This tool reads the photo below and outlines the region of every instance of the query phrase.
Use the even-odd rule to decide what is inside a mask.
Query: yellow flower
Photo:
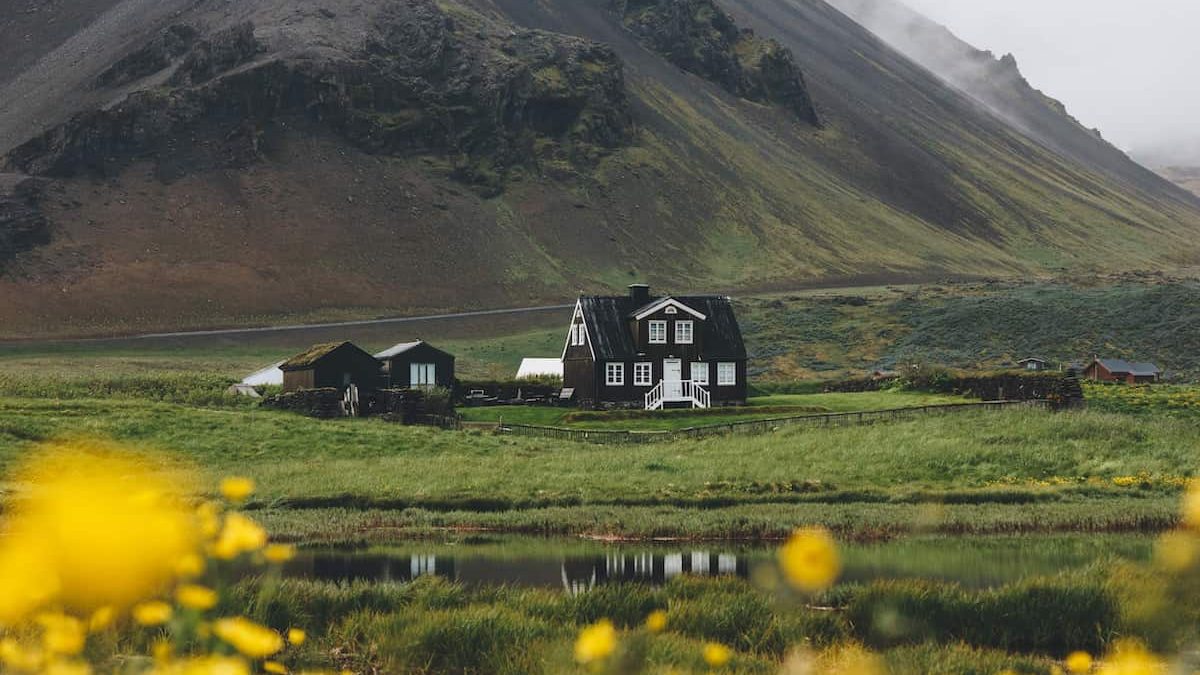
[[[1065,666],[1069,672],[1077,674],[1089,673],[1093,667],[1093,658],[1087,652],[1081,651],[1077,651],[1070,654],[1065,661]]]
[[[266,546],[267,534],[262,527],[249,518],[239,513],[231,513],[226,516],[224,525],[218,538],[213,547],[213,554],[218,558],[227,560],[232,559],[243,553],[256,551]]]
[[[35,671],[40,669],[42,664],[42,655],[40,651],[26,648],[9,636],[0,640],[0,661],[11,671]]]
[[[231,645],[242,654],[252,659],[258,659],[270,656],[280,651],[284,646],[282,637],[274,631],[242,617],[220,619],[213,624],[213,632],[217,637]]]
[[[111,606],[99,607],[89,618],[88,627],[89,632],[98,632],[107,629],[112,623],[115,616],[115,611]]]
[[[826,530],[818,528],[807,528],[796,531],[778,553],[779,564],[785,576],[792,586],[802,591],[812,593],[826,589],[835,582],[841,571],[841,564],[836,545],[831,535]]]
[[[1185,525],[1193,529],[1200,529],[1200,480],[1193,480],[1190,485],[1184,499],[1182,518]]]
[[[63,655],[75,655],[82,651],[86,640],[86,634],[83,623],[75,617],[59,613],[43,613],[36,618],[43,630],[43,646],[48,654]]]
[[[173,657],[173,646],[169,639],[162,638],[154,641],[151,647],[151,653],[154,660],[157,664],[162,665],[170,663]]]
[[[299,628],[290,628],[287,633],[287,641],[293,645],[300,646],[306,641],[306,632]]]
[[[281,663],[274,661],[267,661],[263,663],[263,671],[277,675],[285,675],[288,673],[288,669]]]
[[[194,553],[189,553],[180,558],[175,565],[175,574],[180,578],[185,579],[189,579],[197,577],[204,573],[206,566],[204,559],[200,556]]]
[[[0,548],[0,625],[14,625],[57,596],[61,590],[55,570],[50,567],[51,556],[45,548],[45,542],[28,532],[5,537]]]
[[[195,514],[199,524],[200,535],[206,540],[210,540],[218,534],[221,526],[220,513],[220,507],[217,503],[209,501],[201,503],[196,509]]]
[[[218,600],[217,593],[211,589],[204,586],[192,584],[183,584],[176,590],[176,599],[181,606],[191,609],[205,611],[215,606]]]
[[[136,622],[144,626],[155,626],[163,624],[170,620],[172,614],[172,610],[170,606],[164,602],[158,601],[153,601],[140,604],[134,607],[132,613]]]
[[[1200,556],[1200,542],[1193,533],[1182,531],[1176,531],[1165,534],[1159,538],[1155,545],[1155,561],[1170,572],[1182,572],[1192,567]]]
[[[733,653],[729,647],[718,643],[708,643],[704,646],[703,653],[704,661],[712,668],[720,668],[724,666],[731,660]]]
[[[255,484],[253,480],[245,477],[227,477],[221,483],[221,491],[226,499],[235,504],[241,504],[252,494],[255,489]]]
[[[1166,672],[1166,665],[1146,649],[1141,643],[1134,640],[1118,640],[1112,650],[1105,658],[1098,671],[1102,675],[1155,675]]]
[[[295,547],[287,544],[271,544],[264,549],[263,554],[264,558],[269,562],[275,564],[281,564],[286,562],[295,557]]]
[[[611,621],[604,619],[582,630],[575,644],[574,652],[576,661],[582,664],[588,664],[604,660],[615,650],[617,643],[617,636],[615,628]]]
[[[0,613],[9,622],[20,604],[33,605],[26,612],[51,599],[74,611],[85,614],[107,605],[121,610],[162,591],[173,576],[172,564],[197,544],[194,514],[183,502],[183,490],[171,483],[144,458],[126,455],[110,449],[75,445],[47,448],[17,472],[11,481],[28,487],[29,497],[17,504],[9,520],[9,531],[0,548]],[[19,574],[6,574],[14,565],[17,571],[36,560],[42,580],[29,588],[21,588],[31,580]],[[23,553],[13,550],[28,547]]]
[[[668,624],[668,618],[666,612],[662,610],[656,610],[647,616],[645,623],[648,630],[653,633],[659,633],[665,630]]]
[[[246,661],[236,656],[215,656],[198,657],[175,663],[169,667],[153,671],[157,675],[250,675],[250,669]]]

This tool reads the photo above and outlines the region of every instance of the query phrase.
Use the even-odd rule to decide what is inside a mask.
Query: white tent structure
[[[283,385],[283,372],[280,368],[284,361],[279,362],[255,372],[245,377],[241,383],[252,387],[270,385]]]
[[[517,380],[540,377],[557,377],[561,378],[563,375],[563,364],[560,358],[524,358],[516,375]]]

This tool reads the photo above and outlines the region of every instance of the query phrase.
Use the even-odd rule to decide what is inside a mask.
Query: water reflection
[[[636,582],[661,586],[679,575],[748,577],[750,568],[748,556],[731,553],[697,550],[684,552],[612,552],[600,555],[565,556],[556,558],[528,557],[508,558],[426,553],[394,554],[318,551],[299,556],[288,564],[285,571],[290,576],[336,581],[407,582],[425,576],[435,576],[466,585],[501,585],[548,588],[558,587],[575,595],[606,584]]]

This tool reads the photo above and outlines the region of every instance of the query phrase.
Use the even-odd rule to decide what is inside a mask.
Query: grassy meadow
[[[583,547],[601,556],[612,547],[671,541],[773,547],[802,527],[820,527],[836,536],[848,577],[815,594],[800,594],[781,583],[769,548],[748,579],[678,578],[662,586],[614,584],[576,595],[547,589],[468,585],[427,578],[412,583],[249,577],[221,586],[220,613],[242,613],[277,630],[304,625],[311,638],[284,658],[286,668],[419,673],[699,672],[777,673],[787,663],[815,672],[972,673],[1052,673],[1074,649],[1104,655],[1130,637],[1163,654],[1177,654],[1200,625],[1184,598],[1200,597],[1193,579],[1200,547],[1172,548],[1184,497],[1200,462],[1200,387],[1183,383],[1145,387],[1086,386],[1088,409],[1057,414],[1037,410],[973,411],[847,427],[783,427],[766,434],[622,446],[596,445],[498,435],[489,427],[495,420],[598,429],[674,429],[747,419],[962,403],[964,399],[907,390],[829,395],[804,377],[855,373],[921,354],[943,354],[957,365],[996,364],[1044,345],[1032,340],[1001,351],[985,345],[1032,302],[1055,303],[1067,289],[982,285],[956,291],[904,288],[819,292],[751,298],[742,302],[758,392],[747,409],[726,413],[598,414],[537,407],[466,408],[461,412],[475,424],[462,432],[406,427],[375,420],[317,420],[260,408],[251,400],[224,394],[230,382],[318,338],[313,334],[187,341],[0,346],[0,466],[7,475],[42,444],[96,439],[126,448],[154,467],[189,468],[191,497],[217,498],[222,477],[246,476],[258,486],[243,508],[278,540],[302,547],[368,552],[402,542],[424,542],[442,557],[500,535],[522,535],[564,557]],[[561,347],[557,316],[539,325],[444,325],[426,336],[458,354],[466,377],[496,377],[512,372],[521,356],[551,354]],[[605,618],[614,622],[618,645],[604,669],[580,668],[572,651],[581,632]],[[1017,574],[1001,543],[1016,540],[1072,561]],[[963,583],[955,576],[990,563],[1012,567],[985,587]],[[132,630],[109,646],[119,654],[148,649],[154,634]],[[368,348],[387,346],[395,334],[381,329],[359,337]],[[667,629],[652,633],[643,622],[656,609],[667,612]],[[713,643],[733,650],[718,668],[704,655]],[[897,578],[852,578],[875,564]],[[1119,291],[1144,300],[1170,291],[1139,288]],[[4,482],[8,500],[25,495],[24,484]],[[877,545],[894,548],[886,565],[874,560]],[[938,315],[958,327],[940,333]]]

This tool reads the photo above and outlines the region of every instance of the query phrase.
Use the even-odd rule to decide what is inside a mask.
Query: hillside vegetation
[[[0,330],[5,336],[111,332],[260,321],[269,316],[347,311],[362,315],[559,301],[580,289],[611,289],[639,279],[684,289],[787,287],[830,279],[903,280],[1067,270],[1171,268],[1195,262],[1200,208],[1194,197],[1145,172],[1094,136],[1071,136],[1073,155],[1026,136],[820,0],[710,0],[614,2],[607,0],[389,0],[362,7],[350,2],[95,0],[70,9],[45,7],[45,22],[5,19],[0,30],[8,54],[11,31],[22,31],[18,58],[0,70],[0,149],[7,172],[0,200]]]

